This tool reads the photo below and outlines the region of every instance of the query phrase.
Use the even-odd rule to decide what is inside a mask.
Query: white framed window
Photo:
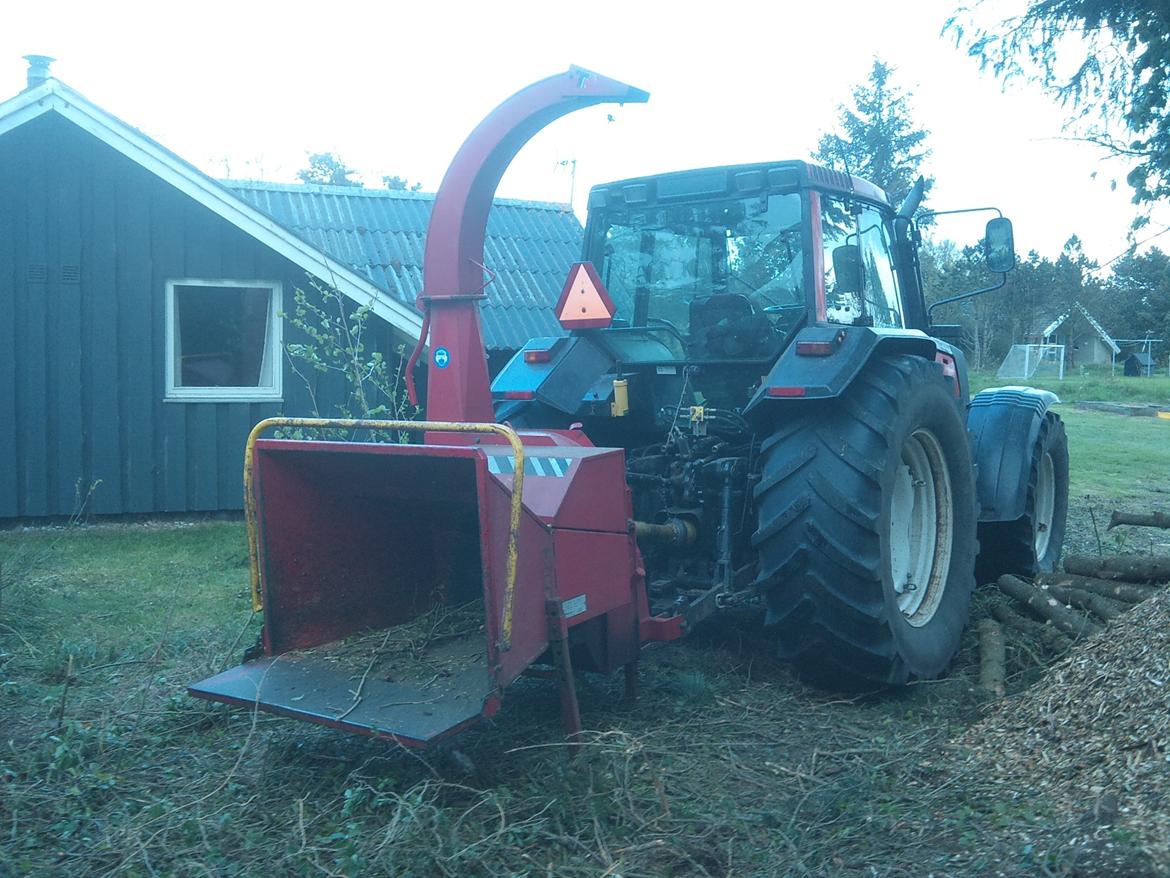
[[[167,281],[165,310],[166,332],[166,399],[190,402],[250,402],[280,400],[282,395],[281,283],[270,281],[177,279]]]

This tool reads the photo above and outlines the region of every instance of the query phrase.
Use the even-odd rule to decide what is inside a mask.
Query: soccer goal
[[[1052,344],[1017,344],[1012,346],[997,372],[997,377],[1003,379],[1030,379],[1036,377],[1048,377],[1063,381],[1065,345]]]

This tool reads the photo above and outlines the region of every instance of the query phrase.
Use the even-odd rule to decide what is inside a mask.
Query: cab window
[[[888,219],[874,207],[862,204],[850,204],[842,199],[822,196],[821,224],[824,253],[824,284],[826,299],[826,316],[829,321],[849,325],[871,325],[881,328],[903,328],[904,320],[892,256],[892,233]]]

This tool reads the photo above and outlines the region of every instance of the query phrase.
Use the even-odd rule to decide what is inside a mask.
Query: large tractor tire
[[[1029,476],[1026,492],[1023,516],[1014,521],[984,523],[979,526],[980,551],[977,562],[978,582],[993,582],[1002,574],[1013,574],[1030,578],[1040,573],[1054,571],[1062,553],[1065,532],[1068,500],[1069,458],[1066,433],[1062,420],[1054,412],[1047,412],[1031,452]]]
[[[869,365],[840,398],[790,408],[776,433],[762,444],[762,477],[755,490],[759,528],[752,538],[759,555],[759,586],[765,591],[768,623],[778,631],[781,650],[807,677],[831,685],[898,684],[943,673],[956,651],[967,617],[974,581],[977,518],[974,474],[965,422],[939,366],[921,358],[908,356],[878,359]]]

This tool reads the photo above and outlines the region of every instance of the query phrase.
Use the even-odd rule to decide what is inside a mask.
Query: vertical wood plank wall
[[[0,518],[70,515],[91,484],[97,483],[86,509],[97,514],[206,511],[242,508],[242,454],[247,432],[258,419],[279,413],[307,414],[308,396],[284,361],[284,403],[187,403],[164,401],[165,283],[180,277],[281,281],[288,310],[295,287],[306,285],[302,270],[120,154],[54,114],[46,114],[0,137]],[[297,340],[286,323],[285,341]]]

